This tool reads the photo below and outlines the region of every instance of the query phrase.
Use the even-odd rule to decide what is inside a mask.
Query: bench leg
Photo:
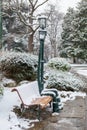
[[[52,101],[48,104],[50,104],[50,109],[52,106]]]
[[[25,111],[24,105],[22,103],[20,106],[21,112],[21,117]]]
[[[41,112],[40,105],[38,107],[38,120],[40,121]]]

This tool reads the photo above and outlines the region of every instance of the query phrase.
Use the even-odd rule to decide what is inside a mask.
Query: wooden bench
[[[38,88],[39,87],[35,84],[37,83],[28,83],[30,84],[23,85],[16,87],[11,90],[13,92],[17,92],[18,95],[20,99],[21,103],[21,105],[20,105],[23,111],[26,107],[27,108],[34,106],[34,105],[38,107],[38,113],[39,111],[38,115],[38,119],[40,119],[40,113],[41,109],[43,109],[47,107],[47,105],[51,103],[53,98],[50,96],[40,96]]]

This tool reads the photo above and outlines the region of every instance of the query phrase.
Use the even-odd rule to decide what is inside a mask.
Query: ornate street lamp
[[[38,83],[39,91],[41,95],[47,95],[45,96],[49,95],[53,97],[53,112],[59,112],[59,106],[60,98],[58,96],[58,91],[55,89],[53,89],[43,90],[44,89],[44,82],[43,78],[44,68],[44,43],[47,32],[45,29],[46,27],[46,17],[41,17],[37,20],[39,20],[39,28],[40,26],[39,34],[40,44],[39,53],[38,68]],[[42,93],[42,89],[43,91]]]
[[[38,68],[38,81],[39,93],[42,95],[47,95],[45,96],[49,95],[53,97],[53,112],[59,112],[59,104],[60,100],[58,96],[58,91],[55,89],[53,89],[43,90],[44,89],[44,79],[43,81],[44,77],[43,79],[44,67],[44,43],[47,32],[45,29],[46,27],[46,17],[41,17],[37,20],[39,20],[39,28],[40,26],[39,34],[40,44],[39,53]],[[43,91],[42,93],[42,89]]]
[[[46,17],[39,17],[38,22],[39,20],[39,28],[40,26],[39,34],[40,46],[39,50],[39,54],[38,67],[38,83],[39,89],[40,95],[42,91],[44,86],[43,74],[44,72],[44,43],[47,32],[45,29],[46,27]]]
[[[39,17],[38,19],[39,23],[39,27],[42,29],[45,29],[46,27],[46,17],[45,16],[43,17]]]

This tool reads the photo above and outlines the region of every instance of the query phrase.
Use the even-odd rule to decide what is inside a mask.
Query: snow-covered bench
[[[53,98],[51,97],[53,96],[43,96],[45,95],[41,96],[40,96],[37,84],[38,83],[35,82],[31,83],[24,85],[19,86],[12,89],[12,92],[17,92],[18,96],[19,96],[21,103],[21,105],[20,105],[23,111],[26,107],[27,108],[31,106],[35,106],[33,105],[38,106],[39,117],[40,119],[40,110],[46,107],[47,107],[48,104],[51,103]]]

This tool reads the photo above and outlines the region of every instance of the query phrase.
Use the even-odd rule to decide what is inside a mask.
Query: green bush
[[[56,71],[53,70],[51,71],[50,71],[47,82],[47,88],[55,88],[59,90],[72,91],[78,91],[84,89],[85,85],[84,83],[80,78],[73,74],[69,72],[58,71],[54,70]]]
[[[28,53],[12,52],[7,52],[2,55],[4,56],[1,56],[0,63],[0,69],[6,77],[11,78],[17,81],[18,82],[22,81],[23,80],[35,80],[37,75],[37,70],[38,60],[37,56],[32,55]]]
[[[80,77],[73,73],[69,72],[69,71],[71,68],[70,64],[63,58],[54,58],[50,60],[45,67],[46,71],[45,75],[44,76],[46,80],[47,89],[48,88],[55,88],[59,90],[71,91],[75,91],[84,90],[85,87],[86,89],[86,85],[85,83]]]
[[[54,58],[50,60],[49,59],[48,66],[54,69],[65,71],[69,71],[71,67],[69,63],[63,58]]]

